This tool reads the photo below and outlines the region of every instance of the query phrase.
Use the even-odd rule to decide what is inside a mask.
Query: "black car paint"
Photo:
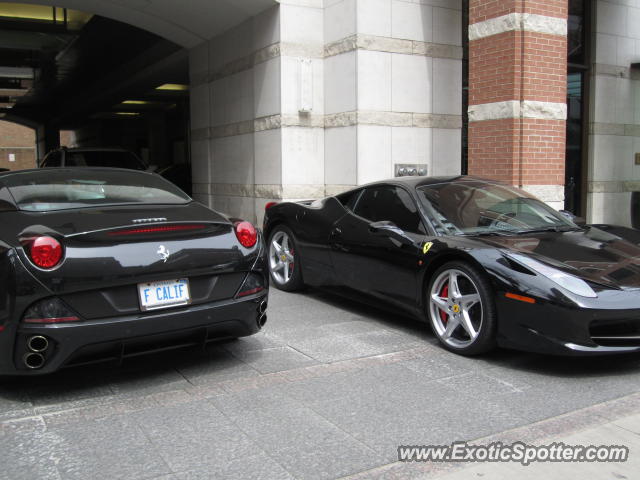
[[[261,233],[255,246],[246,249],[236,238],[231,220],[193,201],[182,205],[128,205],[41,212],[18,211],[3,187],[0,175],[0,192],[4,191],[4,208],[0,210],[0,374],[39,374],[51,372],[67,365],[107,359],[120,359],[129,355],[191,343],[201,343],[218,338],[250,335],[260,330],[258,309],[268,296],[268,276],[263,239]],[[190,280],[192,301],[190,305],[143,312],[138,301],[137,283],[186,278]],[[82,321],[65,324],[26,324],[21,321],[25,311],[35,302],[51,297],[60,298]],[[64,248],[64,259],[61,264],[47,271],[32,264],[23,240],[34,234],[48,234],[60,240]],[[26,339],[34,335],[45,335],[51,344],[44,367],[36,370],[27,369],[21,360],[26,350]],[[206,228],[197,231],[116,236],[110,234],[119,230],[180,223],[201,224]],[[263,291],[240,298],[235,296],[249,274],[260,276],[265,287]],[[159,244],[165,245],[172,253],[166,262],[157,254]]]
[[[402,310],[422,321],[426,320],[426,300],[424,294],[431,275],[444,263],[454,260],[465,261],[485,272],[493,288],[498,320],[497,342],[502,346],[537,352],[568,355],[617,353],[640,351],[640,238],[637,231],[623,227],[588,226],[579,231],[530,233],[510,236],[436,235],[428,209],[418,200],[416,187],[434,183],[464,181],[473,177],[409,177],[366,185],[358,189],[384,184],[401,187],[410,193],[425,224],[427,235],[405,232],[410,242],[371,229],[368,221],[353,214],[334,196],[311,203],[283,203],[272,206],[265,212],[264,231],[267,237],[279,223],[288,226],[295,235],[304,282],[311,286],[349,288],[374,297]],[[507,257],[508,252],[523,253],[587,281],[597,291],[597,298],[582,297],[559,287],[556,283]],[[638,339],[610,344],[593,341],[590,328],[599,324],[604,330],[622,323],[638,331]],[[505,297],[506,292],[535,298],[534,304]],[[427,253],[422,253],[425,242],[433,243]]]

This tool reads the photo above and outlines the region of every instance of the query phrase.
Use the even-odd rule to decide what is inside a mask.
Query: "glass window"
[[[567,54],[568,62],[574,64],[585,65],[585,5],[584,0],[569,0],[568,9],[568,20],[567,45],[568,49]]]
[[[172,184],[156,175],[134,172],[126,172],[95,169],[62,169],[20,172],[3,176],[1,181],[9,190],[21,210],[36,211],[60,210],[101,206],[136,204],[185,204],[191,202],[189,197]]]
[[[354,213],[372,222],[385,221],[390,221],[403,230],[407,232],[424,234],[426,232],[420,218],[415,202],[405,190],[399,187],[387,186],[373,187],[365,189],[355,206]]]
[[[336,197],[345,208],[351,211],[353,211],[355,203],[359,197],[362,190],[346,192],[337,196]]]
[[[544,203],[521,190],[504,185],[470,181],[468,182],[451,182],[418,187],[419,196],[424,203],[433,210],[438,231],[445,234],[470,234],[490,232],[512,232],[516,233],[538,229],[557,228],[578,228],[571,221]]]

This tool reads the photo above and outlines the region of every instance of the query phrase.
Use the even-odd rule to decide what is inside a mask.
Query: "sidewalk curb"
[[[551,437],[567,436],[577,432],[609,423],[620,418],[640,413],[640,393],[635,393],[615,399],[526,425],[469,441],[470,444],[488,444],[499,441],[505,444],[509,444],[519,441],[525,441],[530,444],[542,443]],[[424,479],[434,478],[445,474],[461,470],[474,464],[455,462],[449,463],[395,462],[380,467],[343,478],[350,480],[360,480]]]

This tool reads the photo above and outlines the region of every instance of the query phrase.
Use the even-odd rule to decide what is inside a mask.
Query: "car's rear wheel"
[[[302,278],[301,268],[295,239],[293,234],[290,229],[284,226],[277,226],[270,235],[269,240],[269,269],[272,282],[277,288],[287,291],[294,291],[302,289],[304,285]]]
[[[427,292],[427,314],[435,335],[443,346],[449,350],[464,355],[477,355],[488,351],[495,347],[496,319],[491,286],[485,277],[477,269],[465,262],[449,262],[438,269],[432,277]]]

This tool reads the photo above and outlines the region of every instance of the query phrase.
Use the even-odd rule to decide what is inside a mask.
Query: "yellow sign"
[[[432,247],[433,243],[431,242],[425,242],[425,243],[422,250],[423,252],[423,254],[427,254],[431,247]]]

